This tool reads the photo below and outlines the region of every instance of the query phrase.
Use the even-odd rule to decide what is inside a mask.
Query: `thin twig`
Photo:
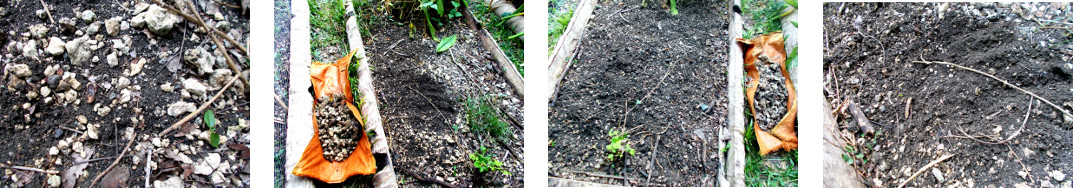
[[[996,142],[991,142],[979,140],[974,137],[969,135],[966,131],[963,130],[960,124],[957,125],[958,130],[968,138],[977,142],[990,145],[995,145],[1002,144],[1014,139],[1016,137],[1021,133],[1026,124],[1030,114],[1034,101],[1031,97],[1024,119],[1020,128],[1010,135],[1007,139]]]
[[[76,130],[76,129],[60,125],[57,125],[58,128],[59,126],[59,128],[67,130],[78,133],[79,134],[83,134],[83,132],[81,131]]]
[[[117,158],[117,156],[113,156],[111,157],[106,157],[98,158],[82,161],[80,161],[72,163],[72,165],[74,165],[93,162],[104,160]],[[129,155],[127,156],[121,156],[124,157],[130,157]]]
[[[434,178],[420,176],[409,168],[396,168],[403,172],[403,173],[411,176],[421,181],[429,182],[439,184],[445,187],[451,188],[455,188],[460,187]]]
[[[433,108],[434,109],[438,109],[436,110],[439,116],[444,119],[445,123],[450,123],[450,121],[441,113],[439,109],[434,103],[431,99],[424,95],[420,92],[407,85],[406,87],[412,91],[418,94],[426,100]]]
[[[1032,170],[1030,168],[1026,168],[1028,167],[1022,162],[1022,160],[1016,153],[1009,145],[1010,144],[1005,144],[1010,151],[1015,157],[1022,167],[1026,174],[1026,175],[1030,180],[1030,182],[1034,182],[1034,178],[1032,178],[1031,173],[1028,173]]]
[[[588,175],[589,176],[606,178],[619,179],[635,181],[641,181],[638,179],[621,176],[611,175],[603,174],[588,172],[574,171],[570,171],[570,172],[578,174]]]
[[[909,182],[916,178],[919,174],[931,167],[955,155],[953,154],[947,154],[929,163],[917,171],[905,181],[903,183],[899,184],[898,188],[902,188],[903,187]]]
[[[638,101],[645,101],[655,90],[661,86],[665,79],[669,75],[671,71],[667,70],[665,74],[655,86],[653,86],[647,94]],[[627,118],[630,111],[637,108],[637,105],[634,106],[634,108],[628,108],[629,101],[627,101],[626,106],[626,111],[623,116],[621,122],[620,127],[624,127],[625,126],[626,118]],[[672,63],[671,68],[673,68],[674,64],[673,65]]]
[[[50,23],[55,23],[54,19],[50,12],[48,5],[42,0],[39,0],[39,1],[42,5],[45,12],[49,17]]]
[[[278,94],[275,94],[274,97],[276,101],[280,106],[284,108],[285,111],[288,111],[289,108],[288,107],[284,101],[281,98]]]
[[[215,95],[209,100],[204,103],[196,110],[192,112],[163,131],[156,136],[161,137],[171,131],[177,128],[184,123],[194,118],[198,114],[199,114],[203,111],[208,107],[228,89],[240,76],[234,76],[227,84],[218,91],[216,95]]]
[[[104,171],[98,173],[98,174],[94,179],[90,185],[89,187],[95,187],[96,183],[107,173],[116,165],[117,165],[126,153],[134,141],[137,137],[137,133],[135,133],[134,137],[131,138],[126,145],[120,154],[119,157],[114,160],[112,164],[107,167]]]
[[[924,60],[921,55],[921,61],[913,61],[913,63],[930,64],[941,64],[951,66],[981,74],[1001,82],[1006,85],[1013,88],[1030,95],[1046,103],[1065,114],[1067,116],[1073,117],[1073,114],[1046,99],[1041,97],[1030,91],[1021,88],[1008,82],[993,75],[974,69],[951,63],[947,62],[938,62],[928,61]]]
[[[214,0],[216,3],[221,5],[233,8],[241,8],[241,6],[234,5],[223,2],[219,0]]]
[[[54,170],[45,170],[38,168],[29,167],[21,166],[8,165],[4,164],[0,164],[0,168],[4,168],[16,170],[29,171],[41,173],[52,174],[58,174],[61,172]]]

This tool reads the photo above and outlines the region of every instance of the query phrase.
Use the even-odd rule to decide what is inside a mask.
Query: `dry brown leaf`
[[[131,176],[129,171],[130,167],[123,165],[117,167],[105,175],[101,182],[100,186],[103,188],[115,188],[128,187],[127,182]]]
[[[66,169],[61,173],[62,181],[62,186],[65,188],[73,188],[76,184],[79,177],[85,175],[84,170],[90,163],[82,163],[80,164],[74,165]],[[91,147],[87,147],[83,150],[86,154],[84,158],[82,155],[75,152],[70,153],[74,159],[74,163],[77,163],[89,160],[92,157],[95,150]]]

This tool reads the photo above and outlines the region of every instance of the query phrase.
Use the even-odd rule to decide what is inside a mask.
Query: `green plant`
[[[311,47],[314,53],[319,54],[321,49],[330,46],[335,46],[343,50],[349,49],[345,41],[346,34],[345,26],[346,16],[344,0],[315,0],[308,2],[309,4],[311,31]]]
[[[548,47],[549,55],[551,54],[560,37],[563,33],[567,27],[574,13],[574,9],[570,8],[565,8],[560,11],[559,8],[549,8],[549,23],[548,30],[549,36]],[[559,4],[555,7],[568,6],[564,3],[572,3],[569,1],[558,0],[554,0],[550,3]]]
[[[743,9],[743,13],[753,21],[754,21],[753,26],[747,29],[745,38],[749,38],[757,34],[765,34],[782,30],[782,26],[779,19],[787,14],[781,11],[789,5],[783,0],[742,0]]]
[[[437,53],[446,51],[454,45],[456,41],[457,35],[451,35],[453,36],[446,37],[441,40],[440,41],[436,48]]]
[[[472,11],[473,15],[485,28],[498,43],[498,47],[501,48],[507,57],[522,76],[524,76],[524,42],[521,38],[525,33],[515,33],[513,29],[506,22],[513,17],[524,15],[523,6],[511,13],[505,13],[501,15],[494,13],[485,3],[472,3],[467,8]]]
[[[214,147],[218,147],[219,145],[219,135],[217,134],[215,130],[216,120],[214,115],[211,109],[207,109],[205,113],[203,115],[203,119],[205,123],[209,128],[210,136],[210,145]]]
[[[678,15],[678,11],[676,7],[676,0],[669,0],[670,2],[670,11],[672,15]]]
[[[502,168],[503,163],[486,154],[487,148],[481,146],[477,153],[473,153],[469,156],[474,166],[478,171],[480,173],[495,171],[499,171],[506,175],[510,176],[510,172]]]
[[[794,47],[791,52],[787,55],[786,62],[786,67],[788,70],[791,69],[796,68],[798,62],[797,58],[798,54],[798,47]]]
[[[479,133],[487,134],[497,138],[509,134],[509,125],[501,119],[496,110],[487,101],[485,97],[468,97],[464,103],[465,119],[472,131]]]
[[[442,25],[450,19],[461,17],[462,13],[458,11],[466,3],[462,0],[421,0],[419,7],[422,11],[426,19],[430,33],[434,40],[438,41],[440,40],[436,35],[436,31],[435,26]],[[435,11],[435,14],[431,14],[430,11]],[[448,5],[452,5],[449,8]]]
[[[610,143],[604,148],[610,153],[608,156],[608,161],[613,161],[623,158],[627,153],[631,156],[635,155],[635,151],[629,144],[629,136],[624,132],[612,130],[608,132],[611,138]]]

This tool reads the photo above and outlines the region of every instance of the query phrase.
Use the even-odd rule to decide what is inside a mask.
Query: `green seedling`
[[[211,109],[208,109],[203,115],[203,119],[205,123],[209,128],[210,132],[210,145],[214,147],[218,147],[219,145],[219,136],[216,132],[215,130],[216,120],[214,115]]]
[[[503,163],[490,156],[486,154],[486,147],[481,146],[477,153],[470,154],[470,158],[472,161],[475,168],[477,168],[478,172],[482,173],[494,171],[499,171],[506,175],[510,176],[510,172],[502,168]]]
[[[612,130],[609,133],[611,140],[609,144],[604,148],[610,153],[608,156],[608,161],[614,161],[625,157],[627,153],[631,156],[635,155],[635,151],[629,144],[629,137],[626,133],[618,131]]]

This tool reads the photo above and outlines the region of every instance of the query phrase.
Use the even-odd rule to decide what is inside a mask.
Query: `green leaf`
[[[670,13],[673,15],[678,15],[678,11],[676,7],[676,0],[670,0]]]
[[[436,51],[437,53],[445,51],[452,47],[455,43],[456,41],[457,35],[451,35],[453,36],[446,37],[442,39],[438,45],[437,44]]]
[[[438,14],[438,15],[443,16],[444,14],[445,5],[443,1],[444,0],[437,0],[436,3],[438,8],[436,10]]]
[[[798,5],[797,0],[785,0],[785,2],[796,9],[798,8]],[[795,25],[796,27],[796,24]]]
[[[798,26],[798,22],[796,21],[790,21],[795,28],[799,27]]]
[[[211,130],[215,130],[216,119],[215,118],[213,113],[211,109],[209,109],[203,114],[203,118],[205,123],[209,128]]]
[[[794,47],[789,55],[788,55],[786,64],[786,68],[789,69],[795,68],[797,65],[798,60],[797,59],[798,51],[798,47]]]
[[[210,145],[214,147],[218,147],[219,145],[219,141],[220,139],[218,134],[216,134],[213,130],[210,135]]]

